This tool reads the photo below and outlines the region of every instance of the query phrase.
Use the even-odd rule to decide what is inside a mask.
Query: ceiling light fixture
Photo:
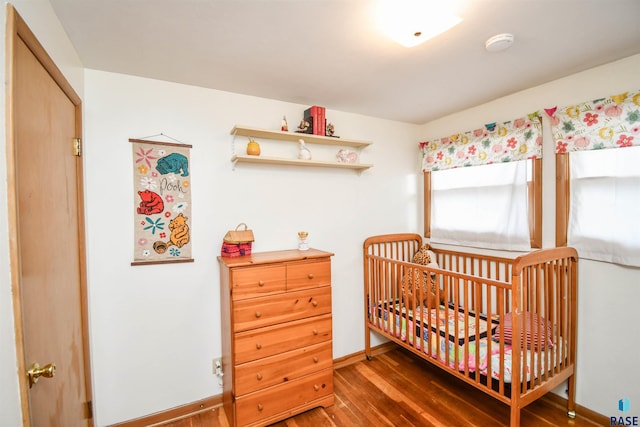
[[[380,0],[377,5],[376,20],[380,30],[398,43],[406,47],[413,47],[450,29],[461,22],[461,18],[455,15],[453,8],[455,2],[435,0]]]
[[[486,40],[485,45],[486,50],[490,52],[496,52],[504,50],[508,48],[513,44],[514,40],[514,36],[509,33],[504,33],[493,36]]]

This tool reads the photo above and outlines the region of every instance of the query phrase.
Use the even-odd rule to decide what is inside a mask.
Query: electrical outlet
[[[222,358],[214,358],[212,362],[212,373],[215,375],[220,374],[218,373],[222,372]]]
[[[212,367],[213,373],[217,378],[219,387],[222,388],[223,386],[223,375],[224,377],[222,362],[222,358],[214,358],[212,361]]]

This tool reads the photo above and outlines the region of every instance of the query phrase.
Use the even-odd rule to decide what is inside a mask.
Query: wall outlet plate
[[[222,358],[214,358],[212,361],[212,372],[215,376],[216,375],[222,372]]]

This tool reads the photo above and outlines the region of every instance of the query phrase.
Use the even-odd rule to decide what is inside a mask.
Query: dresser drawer
[[[291,263],[287,267],[287,290],[295,290],[330,285],[331,281],[331,260],[321,260],[323,261]]]
[[[333,369],[327,369],[317,373],[254,393],[236,398],[237,425],[247,425],[309,403],[333,394]]]
[[[287,382],[318,371],[332,367],[332,345],[330,341],[323,343],[298,349],[236,366],[234,378],[236,395],[243,395],[257,390]]]
[[[319,316],[295,321],[237,333],[234,338],[234,344],[235,364],[244,363],[292,350],[332,340],[332,326],[331,313]]]
[[[275,266],[251,267],[234,269],[232,273],[231,282],[231,290],[232,300],[237,300],[286,291],[286,265],[277,265]]]
[[[306,289],[263,297],[242,300],[235,302],[233,306],[234,326],[235,332],[271,325],[314,316],[331,312],[331,289],[328,285],[320,288]]]

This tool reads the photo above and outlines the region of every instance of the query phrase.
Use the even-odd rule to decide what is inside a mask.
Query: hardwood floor
[[[274,427],[392,426],[471,426],[486,427],[509,426],[509,408],[469,385],[451,376],[404,350],[398,348],[377,356],[370,361],[363,361],[336,369],[334,377],[335,405],[327,408],[317,408],[272,425]],[[545,396],[524,409],[521,416],[521,427],[569,426],[574,427],[588,427],[609,425],[606,417],[591,413],[589,419],[579,412],[575,419],[569,419],[566,415],[566,408],[556,399]],[[167,423],[162,427],[228,427],[222,407],[187,418]]]

